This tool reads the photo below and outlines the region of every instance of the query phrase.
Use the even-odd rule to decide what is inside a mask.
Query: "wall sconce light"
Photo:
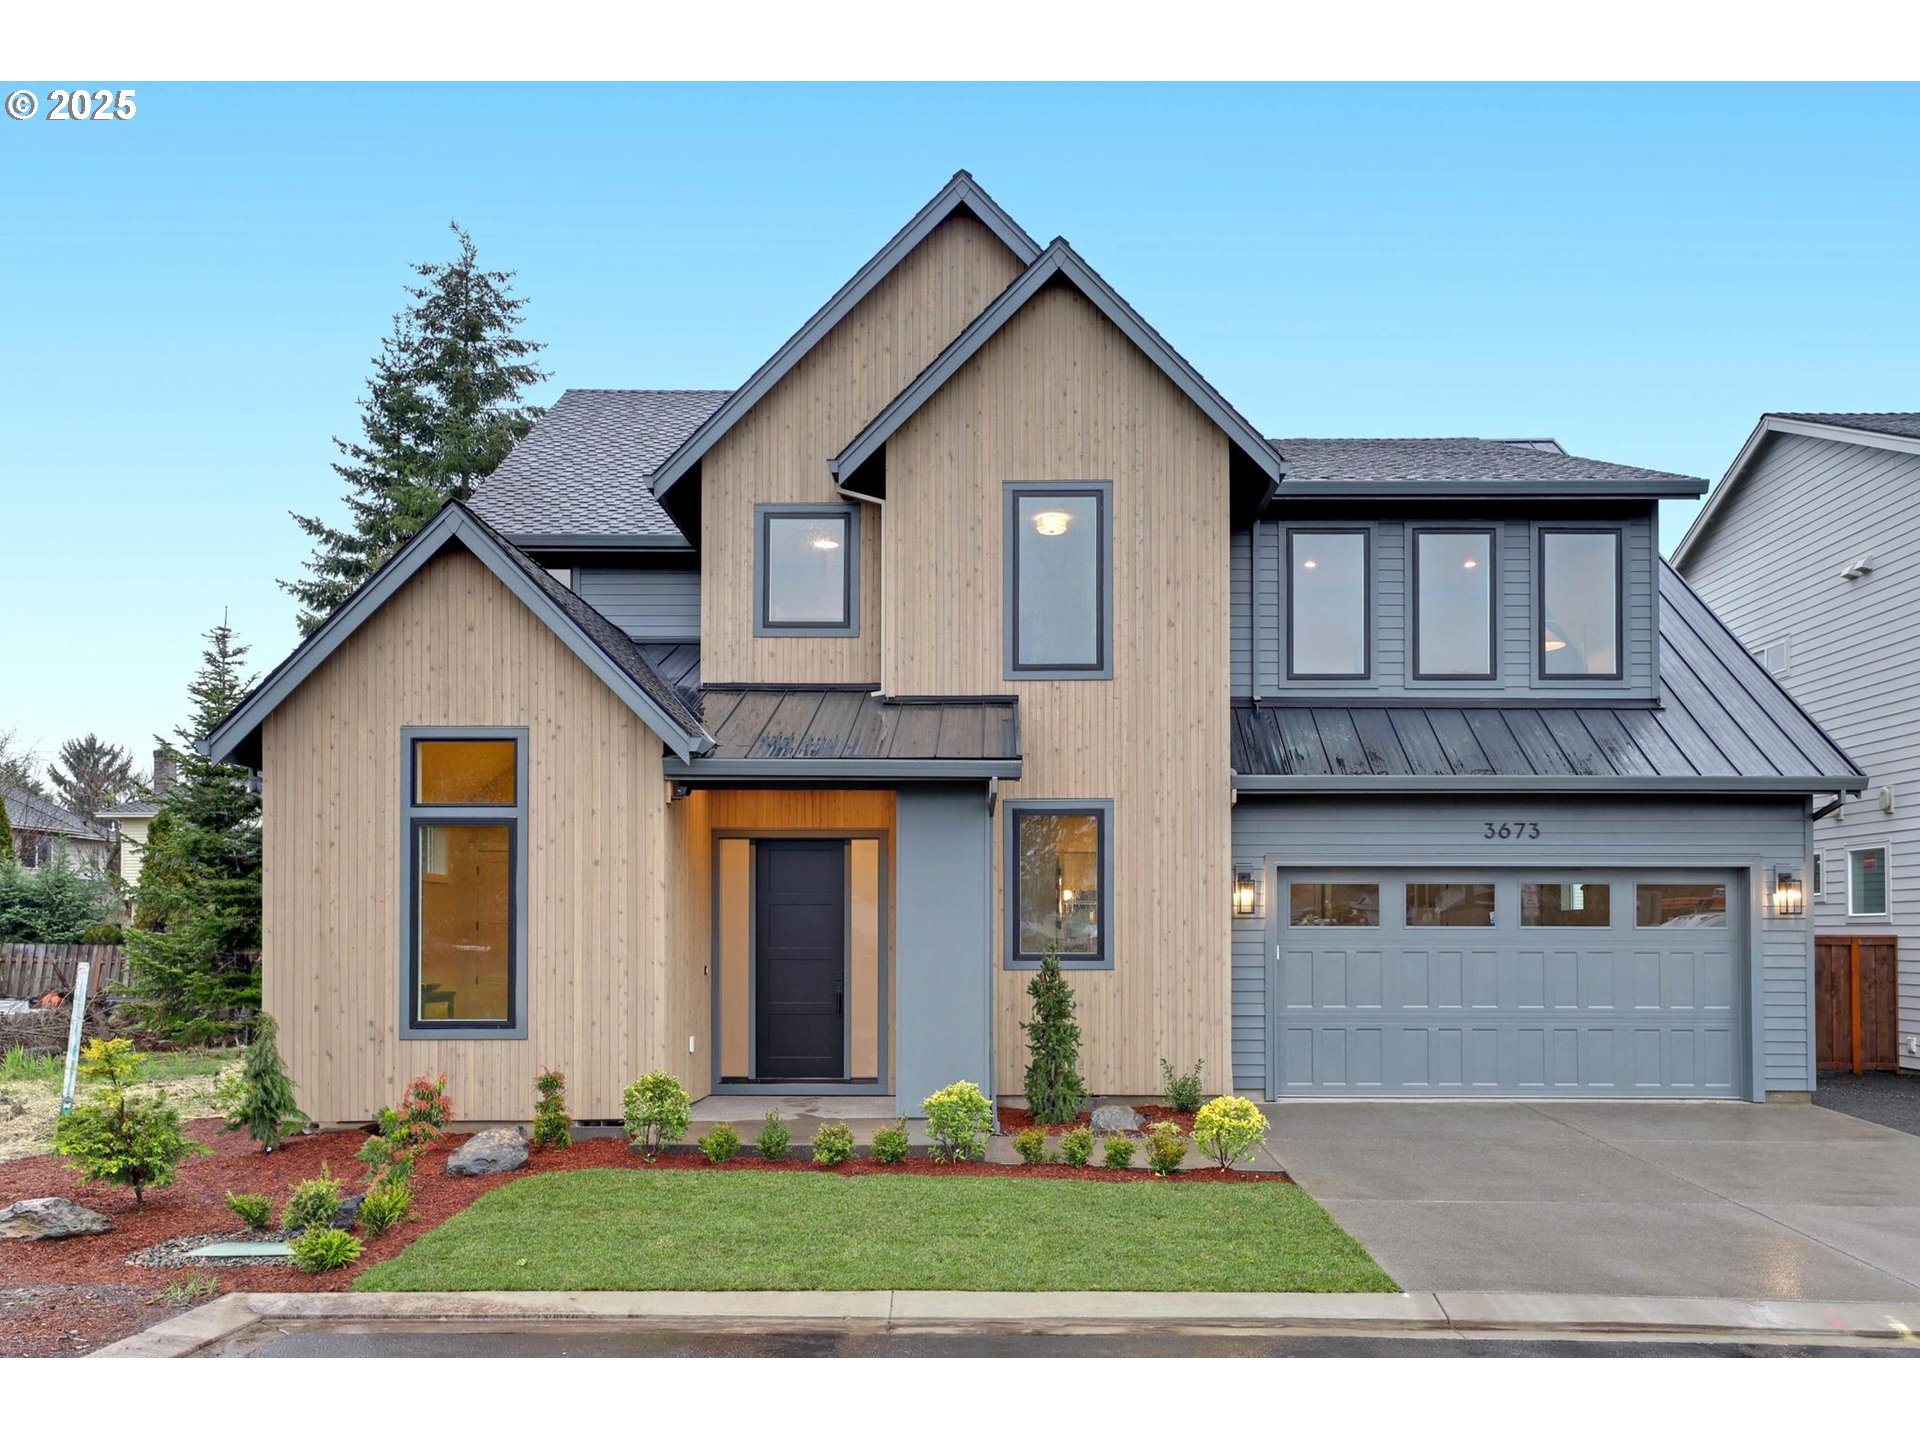
[[[1774,908],[1777,916],[1789,918],[1804,916],[1805,906],[1804,890],[1800,876],[1792,871],[1782,870],[1776,874],[1774,897]]]
[[[1232,912],[1235,917],[1253,917],[1257,912],[1258,887],[1256,873],[1251,869],[1236,869],[1232,895]]]

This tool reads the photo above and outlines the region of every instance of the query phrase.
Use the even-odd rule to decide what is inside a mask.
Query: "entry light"
[[[1236,869],[1232,897],[1232,913],[1237,918],[1253,917],[1257,912],[1258,889],[1256,873],[1251,869]]]
[[[1783,870],[1776,874],[1774,897],[1774,907],[1776,915],[1789,918],[1803,916],[1805,903],[1803,886],[1799,875],[1791,871]]]
[[[1034,527],[1039,534],[1046,537],[1056,537],[1065,533],[1071,524],[1071,515],[1063,510],[1045,510],[1036,513],[1033,517]]]

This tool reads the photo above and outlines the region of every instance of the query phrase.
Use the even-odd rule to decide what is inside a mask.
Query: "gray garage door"
[[[1326,870],[1280,872],[1275,890],[1274,1065],[1278,1093],[1740,1096],[1746,1034],[1740,886],[1733,875],[1700,872],[1566,871],[1527,873]]]

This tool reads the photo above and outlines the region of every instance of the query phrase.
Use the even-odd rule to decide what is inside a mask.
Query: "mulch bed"
[[[1131,1107],[1150,1125],[1166,1121],[1172,1122],[1184,1133],[1191,1133],[1194,1115],[1151,1103]],[[997,1109],[1000,1129],[1012,1136],[1035,1125],[1030,1114],[1025,1108],[1000,1105]],[[1091,1125],[1091,1111],[1082,1110],[1072,1122],[1041,1127],[1050,1135],[1058,1135],[1077,1128]],[[1123,1133],[1137,1135],[1144,1132],[1136,1130]]]

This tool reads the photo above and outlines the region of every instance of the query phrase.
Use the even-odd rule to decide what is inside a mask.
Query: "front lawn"
[[[873,1290],[1393,1291],[1398,1287],[1299,1187],[1284,1184],[1102,1183],[993,1178],[688,1171],[583,1170],[535,1176],[492,1190],[394,1258],[367,1270],[354,1284],[357,1290]]]

